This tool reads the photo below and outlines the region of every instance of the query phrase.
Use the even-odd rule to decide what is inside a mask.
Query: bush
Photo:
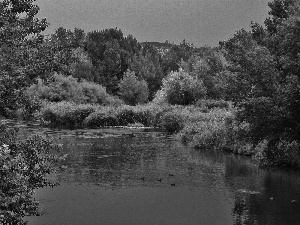
[[[85,118],[95,111],[95,108],[91,106],[85,105],[80,105],[66,113],[65,117],[63,119],[65,124],[70,127],[74,127],[81,126]]]
[[[282,138],[279,140],[274,142],[274,140],[272,141],[264,140],[258,143],[255,148],[255,159],[257,159],[261,165],[270,166],[270,165],[275,166],[287,166],[296,168],[300,168],[300,143],[295,140],[293,141]]]
[[[102,108],[92,113],[87,117],[86,117],[84,121],[84,125],[91,128],[96,128],[106,126],[114,126],[118,125],[118,121],[116,116],[111,109],[107,108]]]
[[[19,108],[22,101],[21,96],[22,98],[23,88],[22,84],[18,83],[18,82],[19,81],[14,78],[8,76],[4,73],[3,75],[1,72],[0,70],[0,116],[11,118],[14,116],[14,112]]]
[[[187,105],[191,104],[200,99],[205,97],[206,93],[206,89],[204,86],[202,81],[192,77],[186,72],[181,70],[178,72],[171,72],[163,81],[162,90],[158,91],[155,97],[154,102],[161,103],[159,102],[168,103],[174,105],[176,104],[181,105]]]
[[[201,131],[197,133],[198,134],[194,136],[193,140],[195,143],[195,147],[200,148],[208,148],[223,149],[227,148],[227,137],[226,128],[221,123],[215,124],[217,123],[207,123],[209,124],[205,124],[205,126],[200,127]]]
[[[120,99],[116,96],[110,96],[106,98],[106,104],[104,105],[115,107],[119,107],[125,104],[123,100]]]
[[[177,132],[183,129],[184,124],[183,123],[183,119],[181,115],[178,115],[171,112],[166,112],[168,113],[163,114],[161,120],[161,122],[159,126],[169,132]]]
[[[222,100],[206,99],[200,99],[202,100],[198,100],[195,105],[201,108],[205,108],[209,109],[216,108],[228,108],[230,107],[230,103],[228,101]]]
[[[240,123],[245,122],[250,123],[250,129],[248,133],[248,138],[251,143],[256,144],[265,139],[275,138],[280,136],[283,133],[290,129],[287,127],[291,124],[291,120],[288,115],[288,112],[279,106],[277,104],[275,100],[270,98],[264,97],[258,98],[251,98],[244,101],[239,104],[240,109],[237,114],[237,119]]]
[[[147,83],[143,80],[138,80],[134,73],[129,70],[127,70],[119,84],[120,91],[119,94],[122,100],[123,99],[127,104],[131,105],[135,105],[140,103],[144,103],[148,101],[149,92]]]
[[[33,119],[36,113],[40,112],[39,111],[42,107],[43,103],[41,99],[40,99],[36,96],[29,96],[25,93],[26,94],[22,96],[22,104],[21,102],[20,107],[16,112],[17,116],[19,119],[28,120]]]
[[[57,103],[50,103],[45,106],[40,112],[40,116],[45,123],[49,125],[72,127],[79,127],[83,125],[83,122],[85,118],[89,116],[92,112],[96,111],[97,107],[97,106],[89,104],[80,104],[78,105],[74,103],[68,102],[61,102]]]
[[[81,89],[83,93],[84,99],[84,101],[82,102],[77,102],[80,103],[95,103],[99,104],[106,105],[109,103],[109,98],[113,98],[114,97],[110,97],[106,92],[106,89],[100,85],[95,83],[89,82],[87,82],[83,80],[79,84],[79,91],[81,87]]]
[[[134,123],[139,121],[135,121],[135,114],[132,106],[122,106],[118,108],[117,107],[115,114],[117,118],[118,122],[118,125],[125,126],[130,123]]]
[[[94,128],[104,126],[118,126],[116,125],[124,126],[128,126],[128,124],[138,124],[141,126],[158,126],[157,115],[162,111],[162,107],[158,107],[154,105],[141,105],[133,107],[133,106],[124,105],[116,108],[114,107],[104,107],[98,108],[95,112],[90,114],[84,121],[84,125]]]
[[[218,121],[207,121],[203,122],[204,121],[194,124],[190,124],[187,126],[185,128],[181,133],[183,142],[188,143],[193,147],[198,148],[202,148],[223,149],[229,149],[230,147],[231,142],[230,133],[228,133],[228,129],[226,127],[224,122]]]
[[[37,96],[38,98],[52,102],[71,101],[79,104],[82,103],[96,103],[104,105],[110,104],[115,99],[107,93],[105,88],[101,85],[90,82],[83,80],[78,83],[77,79],[71,76],[66,77],[56,73],[53,77],[54,82],[46,83],[39,79],[37,83],[29,87],[26,91],[28,96]]]
[[[54,165],[56,158],[53,153],[56,148],[52,143],[43,137],[39,136],[35,136],[24,141],[18,142],[16,140],[16,130],[8,129],[0,124],[0,181],[0,224],[26,224],[22,218],[29,215],[38,215],[38,202],[36,202],[33,196],[35,189],[47,186],[54,186],[55,184],[44,178],[53,171]]]
[[[180,132],[183,143],[187,143],[193,147],[200,148],[208,148],[226,150],[241,154],[252,154],[252,149],[248,147],[248,143],[243,141],[239,141],[239,137],[248,133],[246,124],[237,124],[235,120],[235,109],[221,109],[217,108],[213,109],[208,113],[197,112],[196,108],[190,112],[191,115],[186,116],[186,120],[184,129]]]
[[[133,113],[134,111],[134,117],[135,123],[140,123],[144,125],[145,126],[154,126],[155,124],[155,114],[159,111],[156,107],[149,105],[148,106],[144,105],[142,106],[138,106],[134,107]]]

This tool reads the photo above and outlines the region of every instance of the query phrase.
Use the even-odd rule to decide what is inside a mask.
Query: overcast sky
[[[253,21],[263,24],[264,19],[268,16],[268,8],[267,3],[271,0],[37,0],[36,4],[40,7],[39,18],[46,17],[50,25],[45,33],[53,33],[55,29],[61,26],[72,30],[76,27],[83,29],[87,32],[95,30],[101,30],[107,28],[116,27],[121,29],[125,35],[132,34],[139,42],[148,41],[153,41],[164,42],[168,40],[175,43],[180,43],[184,38],[188,43],[193,43],[198,47],[206,45],[213,46],[217,46],[219,41],[228,39],[238,30],[242,28],[249,29],[250,22]]]

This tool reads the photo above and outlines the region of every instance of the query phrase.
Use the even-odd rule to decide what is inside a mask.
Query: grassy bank
[[[95,128],[111,126],[128,126],[159,127],[164,128],[168,131],[173,132],[177,131],[182,128],[182,122],[181,117],[172,112],[177,107],[167,106],[162,106],[150,104],[146,105],[130,106],[126,105],[116,106],[103,106],[95,104],[77,104],[69,102],[61,102],[57,103],[48,103],[44,105],[36,116],[44,125],[55,127],[76,128],[80,127]]]
[[[218,113],[221,115],[227,116],[229,110],[225,109],[217,111],[216,110],[201,106],[188,106],[149,104],[133,106],[124,105],[118,106],[103,106],[95,104],[77,104],[70,102],[60,102],[56,103],[46,103],[36,115],[36,117],[45,125],[59,127],[65,127],[74,128],[81,127],[96,128],[108,126],[131,126],[135,125],[147,127],[159,127],[164,129],[169,132],[178,132],[191,124],[198,122],[205,121],[209,118],[215,118]]]

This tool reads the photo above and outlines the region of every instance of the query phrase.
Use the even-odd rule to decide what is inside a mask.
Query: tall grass
[[[70,102],[66,102],[53,103],[46,103],[42,108],[38,115],[38,116],[46,125],[64,127],[84,127],[95,128],[107,126],[126,126],[134,124],[138,124],[145,127],[158,127],[169,132],[177,132],[184,127],[184,117],[187,117],[187,112],[183,107],[151,104],[134,106],[123,105],[115,107],[111,106],[105,106],[89,104],[77,104]]]
[[[115,126],[119,125],[115,112],[115,110],[111,107],[101,107],[103,108],[99,108],[94,112],[90,114],[90,115],[85,118],[84,122],[84,126],[87,127],[92,128],[96,128],[106,126]]]
[[[47,103],[42,109],[39,114],[39,118],[46,124],[53,126],[66,127],[78,127],[82,126],[84,119],[97,109],[100,106],[89,104],[77,104],[70,102],[66,102],[62,101],[64,102],[52,103]]]
[[[195,107],[192,112],[186,115],[185,120],[185,124],[184,128],[180,133],[181,138],[183,142],[193,147],[198,148],[210,148],[224,150],[229,150],[235,153],[244,154],[252,154],[252,150],[247,143],[239,140],[240,133],[242,133],[246,128],[240,125],[235,124],[234,119],[235,113],[235,109],[222,109],[218,108],[212,109],[206,113],[200,112],[195,112]]]
[[[109,106],[104,106],[88,104],[77,104],[69,102],[60,102],[56,103],[47,103],[42,109],[39,114],[40,118],[44,123],[52,126],[67,127],[83,127],[96,128],[108,126],[126,126],[134,124],[138,124],[145,127],[157,127],[169,132],[180,132],[183,141],[187,142],[195,147],[200,147],[228,148],[233,141],[233,128],[226,124],[226,120],[230,120],[233,116],[233,112],[227,109],[222,109],[218,108],[212,109],[208,112],[203,112],[202,108],[194,106],[162,105],[151,104],[134,106],[122,105],[117,107]]]
[[[151,105],[130,106],[126,105],[116,106],[118,107],[110,106],[105,106],[89,104],[77,104],[70,102],[64,102],[52,103],[46,103],[42,108],[38,115],[38,116],[45,124],[53,126],[66,127],[79,127],[84,126],[92,128],[107,126],[126,126],[129,124],[139,123],[144,125],[142,126],[158,126],[157,117],[164,108]]]
[[[98,108],[95,112],[91,114],[85,119],[84,123],[87,127],[94,128],[104,126],[126,126],[132,124],[138,124],[142,125],[146,127],[160,127],[159,117],[160,113],[165,109],[159,106],[153,105],[145,105],[131,106],[125,105],[117,107],[106,107]]]

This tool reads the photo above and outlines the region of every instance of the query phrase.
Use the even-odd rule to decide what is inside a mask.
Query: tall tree
[[[276,63],[273,56],[266,47],[258,45],[256,41],[252,38],[252,33],[242,29],[236,33],[233,37],[226,42],[223,46],[224,53],[230,64],[228,68],[231,73],[231,77],[229,77],[230,84],[229,87],[235,91],[228,91],[233,95],[228,98],[237,102],[244,100],[246,98],[253,97],[272,96],[274,93],[276,85],[278,81],[278,72],[276,69]]]
[[[130,62],[135,54],[137,54],[140,50],[140,46],[138,42],[130,35],[126,37],[123,36],[123,32],[120,30],[111,28],[100,31],[95,31],[88,33],[85,45],[85,49],[88,53],[93,65],[95,68],[94,77],[94,81],[103,85],[106,86],[107,90],[110,94],[117,94],[119,90],[118,83],[122,79],[123,75],[127,70]]]
[[[160,55],[155,47],[151,45],[146,43],[143,47],[140,53],[135,55],[134,56],[129,66],[130,70],[134,71],[136,75],[140,80],[144,80],[147,82],[149,90],[149,96],[150,100],[152,100],[156,92],[160,89],[162,82],[162,80],[164,76],[161,65],[161,59]]]
[[[45,73],[51,66],[49,62],[43,60],[42,54],[46,51],[41,44],[43,41],[43,37],[40,33],[48,26],[46,19],[39,20],[35,18],[40,8],[34,4],[34,0],[5,0],[0,3],[0,88],[0,114],[4,114],[9,109],[13,109],[17,107],[18,99],[22,93],[22,88],[30,83],[38,76]]]
[[[181,61],[186,61],[192,56],[196,49],[193,45],[188,43],[184,40],[178,45],[174,44],[168,44],[168,49],[162,57],[162,63],[163,71],[165,75],[169,74],[169,72],[173,71],[177,71],[180,67],[179,65]]]

